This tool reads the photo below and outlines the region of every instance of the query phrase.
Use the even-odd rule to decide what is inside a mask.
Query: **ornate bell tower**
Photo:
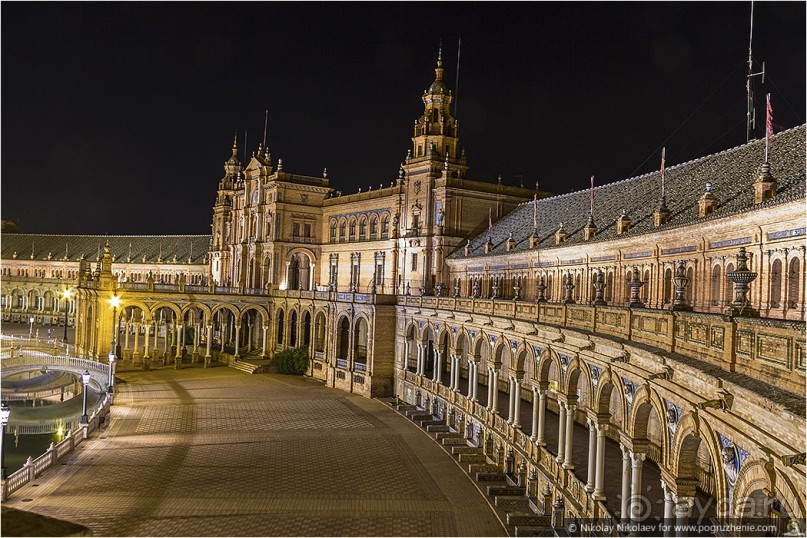
[[[459,147],[458,122],[451,114],[453,95],[445,83],[441,49],[438,53],[434,82],[423,93],[424,112],[414,123],[413,145],[401,167],[404,196],[400,218],[399,249],[404,254],[400,258],[398,272],[401,280],[398,288],[400,293],[406,293],[407,289],[414,294],[433,293],[442,273],[444,256],[451,252],[444,252],[442,235],[452,231],[445,228],[449,210],[446,197],[446,187],[449,181],[464,178],[468,169],[463,153]]]
[[[225,176],[220,180],[217,193],[216,201],[213,207],[213,221],[211,225],[211,240],[209,262],[209,269],[212,280],[219,285],[228,285],[228,279],[232,277],[230,273],[232,233],[232,215],[235,191],[242,180],[242,165],[237,156],[238,150],[236,139],[234,138],[231,157],[224,163]]]

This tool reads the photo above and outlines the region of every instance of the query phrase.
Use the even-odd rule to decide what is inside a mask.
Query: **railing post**
[[[50,458],[51,466],[55,466],[57,463],[58,457],[57,459],[57,454],[54,443],[52,441],[47,451],[50,455]]]
[[[33,481],[35,478],[35,467],[33,463],[33,458],[29,455],[24,466],[26,468],[28,477],[28,481]]]

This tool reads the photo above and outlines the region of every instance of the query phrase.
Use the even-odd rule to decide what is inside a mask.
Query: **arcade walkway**
[[[251,376],[227,367],[209,369],[193,368],[177,371],[168,368],[147,372],[122,370],[118,372],[118,399],[112,409],[112,426],[99,437],[81,445],[73,457],[14,494],[6,505],[85,525],[94,535],[199,536],[336,536],[340,535],[365,536],[503,536],[505,531],[478,490],[443,449],[414,425],[379,402],[327,388],[314,380],[270,374]]]

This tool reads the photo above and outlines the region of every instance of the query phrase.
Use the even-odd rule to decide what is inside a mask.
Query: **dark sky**
[[[410,144],[413,122],[422,112],[421,93],[431,84],[438,41],[443,38],[449,87],[454,87],[458,33],[462,35],[458,120],[473,178],[517,184],[519,174],[531,187],[537,178],[545,190],[565,192],[586,187],[592,173],[601,184],[657,169],[661,144],[666,144],[669,166],[745,142],[745,82],[750,2],[614,3],[304,3],[2,3],[2,219],[17,219],[25,233],[111,233],[116,234],[209,233],[213,199],[235,132],[247,129],[250,154],[262,135],[264,110],[269,108],[269,146],[274,158],[283,157],[285,171],[318,176],[327,165],[332,186],[346,192],[392,180]],[[771,92],[776,126],[781,130],[805,123],[805,2],[756,2],[753,56],[767,67],[766,85],[758,87],[758,104]],[[764,130],[764,106],[758,106],[760,136]]]

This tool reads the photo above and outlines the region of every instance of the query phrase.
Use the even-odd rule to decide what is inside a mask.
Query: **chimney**
[[[512,233],[511,231],[508,238],[506,242],[506,251],[509,252],[516,246],[516,242],[513,238]]]
[[[653,214],[654,220],[654,226],[659,227],[669,221],[670,212],[666,205],[666,197],[662,197],[659,206],[655,210]]]
[[[597,228],[594,222],[593,216],[590,212],[588,221],[584,228],[584,240],[588,241],[594,238],[597,232]]]

